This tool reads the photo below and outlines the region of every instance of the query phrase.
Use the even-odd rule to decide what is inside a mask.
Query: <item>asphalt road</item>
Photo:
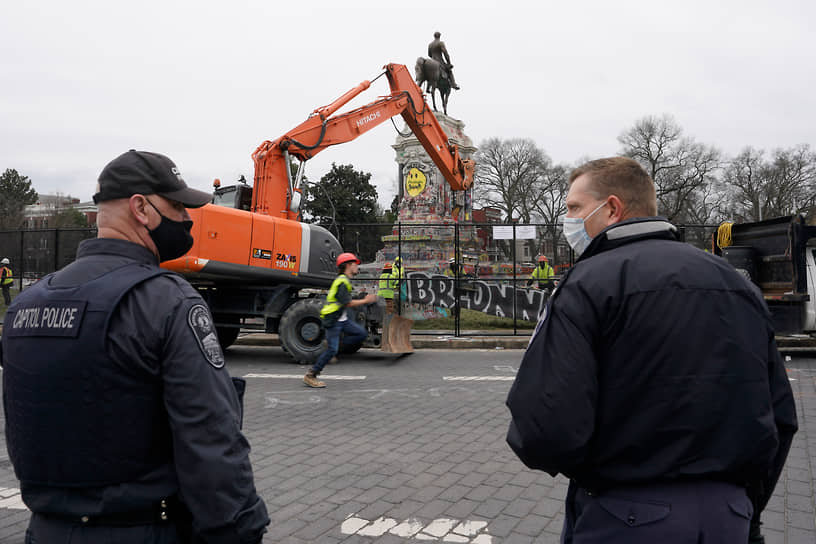
[[[306,368],[292,363],[278,347],[241,345],[227,350],[227,365],[233,375],[247,377],[244,429],[253,448],[252,457],[257,487],[268,506],[272,521],[264,542],[376,543],[441,542],[499,543],[558,542],[562,521],[566,480],[527,470],[504,443],[509,413],[503,404],[523,352],[519,350],[422,350],[403,358],[367,349],[327,367],[323,375],[327,389],[306,389],[301,380]],[[765,516],[767,542],[816,542],[813,471],[816,461],[816,359],[793,357],[788,364],[798,404],[801,429],[795,440],[786,471]],[[0,450],[0,542],[22,542],[28,515],[19,499],[18,486],[7,459],[4,442]]]

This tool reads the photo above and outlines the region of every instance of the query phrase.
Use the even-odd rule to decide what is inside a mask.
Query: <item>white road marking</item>
[[[255,373],[250,373],[243,376],[243,378],[258,378],[281,379],[295,379],[302,380],[305,374],[277,374]],[[324,375],[320,374],[320,380],[365,380],[367,376],[343,375]]]
[[[341,532],[344,534],[354,534],[358,531],[364,527],[369,524],[369,521],[361,518],[353,517],[348,517],[341,525]]]
[[[390,533],[405,538],[409,538],[420,532],[425,525],[417,520],[406,520],[391,529]]]
[[[26,510],[27,508],[23,502],[18,488],[4,488],[0,487],[0,508],[19,510]]]
[[[475,521],[465,520],[456,527],[452,532],[465,536],[474,536],[487,526],[487,521]]]
[[[322,402],[321,398],[317,395],[313,395],[300,400],[289,401],[267,395],[265,398],[265,404],[264,408],[273,408],[279,405],[298,405],[317,404]]]
[[[449,533],[457,523],[457,520],[445,518],[436,519],[423,529],[423,532],[438,538],[442,537]]]
[[[392,518],[383,517],[370,521],[351,514],[341,523],[341,532],[348,535],[355,534],[367,537],[379,537],[386,534],[390,534],[407,539],[449,542],[458,543],[481,544],[492,544],[493,538],[487,530],[488,522],[480,520],[459,520],[448,518],[438,518],[426,523],[414,518],[405,519],[401,523]]]
[[[358,535],[367,536],[381,536],[397,525],[397,521],[392,518],[381,517],[357,532]]]
[[[444,376],[442,381],[513,381],[515,378],[515,376]]]

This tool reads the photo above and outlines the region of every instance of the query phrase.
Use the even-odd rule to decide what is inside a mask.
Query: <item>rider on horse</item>
[[[438,31],[434,33],[434,40],[428,45],[428,55],[433,59],[440,63],[447,73],[450,82],[451,88],[459,90],[460,89],[455,80],[452,70],[453,66],[450,61],[450,56],[443,41],[440,40],[441,35]]]

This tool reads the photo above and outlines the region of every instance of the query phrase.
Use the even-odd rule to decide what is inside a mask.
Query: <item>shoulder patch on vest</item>
[[[215,328],[208,309],[203,304],[196,304],[190,308],[188,315],[188,323],[196,338],[199,346],[207,361],[215,368],[221,368],[225,365],[225,360],[220,346]]]

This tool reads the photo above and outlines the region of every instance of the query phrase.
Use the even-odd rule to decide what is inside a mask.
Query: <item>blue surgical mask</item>
[[[563,233],[568,243],[573,249],[578,257],[582,254],[590,243],[592,239],[588,234],[585,227],[585,222],[604,206],[608,202],[604,201],[589,214],[584,218],[576,218],[564,217],[563,222]]]

